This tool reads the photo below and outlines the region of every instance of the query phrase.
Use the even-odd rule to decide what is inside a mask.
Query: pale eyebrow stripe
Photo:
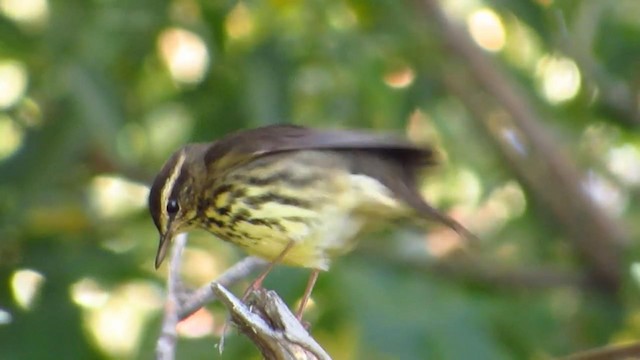
[[[181,169],[185,159],[185,153],[183,149],[180,154],[178,159],[175,164],[171,173],[164,185],[161,192],[160,203],[160,209],[163,216],[160,217],[161,227],[163,231],[167,231],[167,225],[166,207],[174,185],[181,172]]]

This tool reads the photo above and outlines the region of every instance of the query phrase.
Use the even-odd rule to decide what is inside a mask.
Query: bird
[[[297,313],[300,318],[320,272],[329,270],[332,260],[351,251],[363,235],[385,224],[401,220],[429,219],[440,222],[467,238],[476,238],[463,225],[430,205],[420,193],[420,181],[422,172],[438,164],[438,154],[432,146],[415,144],[401,137],[362,130],[320,129],[287,124],[267,126],[237,131],[212,142],[188,144],[177,150],[164,164],[152,183],[148,200],[149,211],[160,237],[155,263],[156,270],[160,266],[175,235],[198,228],[206,230],[222,240],[235,244],[250,254],[268,260],[270,264],[248,289],[243,298],[253,289],[260,288],[264,279],[275,265],[282,264],[310,269],[311,273]]]

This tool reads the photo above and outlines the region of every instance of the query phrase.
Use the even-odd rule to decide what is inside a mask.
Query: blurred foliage
[[[322,127],[353,127],[407,133],[413,140],[435,142],[445,155],[445,164],[425,182],[425,194],[439,208],[448,210],[484,239],[481,247],[472,250],[475,267],[457,267],[447,250],[452,235],[436,225],[428,235],[396,230],[387,236],[395,241],[363,241],[363,249],[336,261],[331,271],[321,275],[308,316],[315,336],[336,359],[538,359],[633,340],[640,329],[638,243],[639,225],[640,143],[636,102],[624,99],[637,99],[640,3],[633,0],[615,2],[531,0],[441,1],[451,18],[464,26],[504,72],[523,85],[530,102],[542,113],[540,124],[583,173],[576,183],[618,226],[625,227],[627,242],[621,246],[621,285],[617,291],[598,291],[581,281],[590,274],[559,222],[529,185],[521,182],[479,120],[448,90],[446,76],[465,72],[455,54],[444,50],[442,33],[414,2],[370,1],[78,0],[0,0],[0,359],[78,358],[151,359],[159,330],[166,270],[153,271],[157,235],[146,210],[146,185],[170,153],[187,141],[210,141],[236,129],[286,122]],[[192,234],[183,275],[194,287],[214,278],[243,255],[207,234]],[[218,358],[216,345],[225,314],[217,303],[182,329],[178,350],[179,359]],[[265,282],[293,305],[304,287],[306,270],[279,268]],[[221,359],[257,358],[257,352],[247,340],[231,334]],[[402,264],[404,256],[417,253],[428,268]],[[470,81],[466,85],[471,93],[481,91]],[[451,261],[448,271],[436,266]]]

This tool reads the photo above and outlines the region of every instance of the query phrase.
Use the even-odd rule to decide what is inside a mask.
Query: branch
[[[543,200],[565,231],[573,246],[588,266],[592,275],[603,289],[618,290],[621,280],[620,249],[624,235],[620,224],[610,218],[589,199],[582,186],[582,177],[578,168],[565,155],[558,142],[542,125],[541,117],[527,99],[526,92],[471,41],[470,37],[445,15],[437,0],[419,0],[420,5],[425,14],[439,26],[444,41],[453,55],[465,63],[469,76],[497,102],[506,114],[510,127],[501,126],[490,121],[496,119],[495,113],[473,93],[469,90],[469,77],[459,81],[449,81],[461,99],[488,131],[516,172],[536,197]],[[524,149],[524,154],[509,149],[501,130],[513,130],[522,136],[518,140]]]
[[[615,345],[584,351],[561,358],[561,360],[600,360],[623,359],[636,359],[640,357],[640,341],[623,345]]]
[[[213,290],[215,284],[227,287],[245,278],[252,273],[265,267],[269,262],[255,257],[248,257],[241,260],[228,269],[220,276],[215,280],[201,287],[188,295],[188,297],[181,305],[178,312],[179,319],[182,320],[195,312],[202,307],[216,300],[217,296]]]
[[[179,320],[178,315],[178,309],[180,308],[179,299],[179,294],[181,290],[181,284],[179,276],[179,272],[181,265],[181,256],[187,241],[187,235],[183,233],[176,236],[172,250],[170,265],[167,283],[168,292],[166,301],[161,333],[158,339],[156,349],[156,359],[161,360],[173,360],[175,357],[175,348],[177,340],[177,336],[176,327]]]
[[[248,305],[244,304],[220,284],[212,283],[210,287],[219,300],[226,305],[231,315],[232,320],[239,330],[255,343],[265,359],[276,360],[331,360],[330,356],[326,353],[318,343],[314,340],[275,292],[262,289],[252,293],[248,301]]]
[[[450,259],[435,261],[430,261],[422,258],[398,255],[387,252],[373,251],[360,252],[364,257],[391,264],[400,268],[412,271],[449,278],[457,282],[465,282],[475,285],[484,285],[502,289],[527,289],[531,290],[548,289],[563,287],[577,288],[583,290],[593,289],[594,285],[590,278],[585,275],[565,270],[545,267],[511,268],[488,262],[482,262],[478,259],[469,258],[461,259]]]
[[[233,284],[268,264],[265,260],[252,257],[245,258],[226,271],[216,280],[187,295],[183,290],[180,279],[181,256],[186,243],[186,234],[181,234],[174,240],[167,283],[168,291],[161,334],[158,339],[156,349],[156,360],[174,360],[177,340],[176,324],[205,305],[218,299],[229,308],[232,319],[241,331],[253,341],[267,359],[282,360],[332,360],[329,356],[308,333],[275,292],[262,290],[250,296],[247,306],[223,287]]]
[[[185,293],[180,277],[180,273],[182,253],[186,245],[187,235],[183,233],[176,236],[173,243],[167,282],[167,296],[161,330],[156,347],[156,360],[173,360],[175,356],[175,351],[177,340],[177,333],[176,329],[178,322],[187,317],[205,305],[216,300],[217,296],[212,291],[213,285],[217,283],[228,286],[246,277],[254,271],[265,266],[267,262],[258,258],[248,257],[240,261],[227,270],[215,281],[191,293]]]

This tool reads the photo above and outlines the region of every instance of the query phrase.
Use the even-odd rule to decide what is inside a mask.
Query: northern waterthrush
[[[473,236],[459,223],[430,206],[420,194],[418,180],[420,171],[436,164],[435,150],[426,146],[417,146],[403,139],[357,131],[321,130],[289,125],[278,125],[237,132],[212,143],[189,144],[174,153],[154,180],[149,197],[149,210],[161,237],[155,263],[156,269],[160,266],[174,235],[195,228],[205,229],[221,239],[242,247],[249,253],[276,262],[313,269],[301,309],[309,295],[319,271],[328,269],[332,258],[352,249],[360,233],[386,221],[422,218],[436,219],[465,236]],[[266,271],[258,280],[264,279]]]

